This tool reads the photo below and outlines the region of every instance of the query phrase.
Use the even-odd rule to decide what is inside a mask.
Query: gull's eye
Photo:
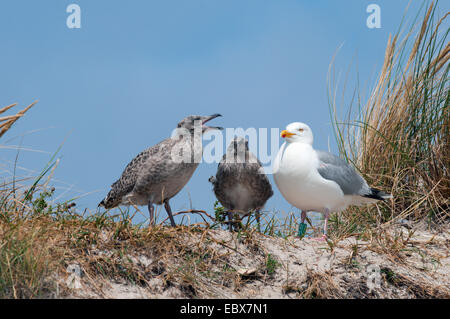
[[[299,128],[298,130],[299,132],[303,132],[305,130],[303,128]]]

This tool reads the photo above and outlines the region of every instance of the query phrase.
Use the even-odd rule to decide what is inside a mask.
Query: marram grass
[[[450,47],[448,40],[448,12],[442,17],[437,17],[437,5],[433,2],[426,10],[420,23],[412,23],[408,32],[401,39],[401,32],[389,37],[385,53],[384,62],[375,85],[366,102],[362,102],[361,95],[357,88],[352,99],[351,105],[338,105],[335,98],[338,87],[329,79],[329,104],[337,142],[341,155],[353,163],[366,178],[369,184],[393,194],[393,200],[381,204],[368,207],[350,208],[340,216],[335,216],[332,224],[339,235],[363,231],[369,226],[379,225],[402,219],[440,223],[448,222],[450,215],[450,111],[449,71]],[[343,120],[337,115],[340,108],[349,110]]]

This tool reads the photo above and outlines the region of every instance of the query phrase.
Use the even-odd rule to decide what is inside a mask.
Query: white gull
[[[357,173],[355,169],[342,159],[330,153],[313,149],[313,135],[309,126],[299,122],[290,123],[281,133],[281,137],[285,138],[286,142],[282,145],[274,161],[273,168],[274,180],[282,195],[289,203],[302,211],[299,229],[299,236],[303,236],[306,229],[305,221],[307,212],[312,211],[324,213],[324,235],[318,239],[324,240],[327,238],[327,223],[330,212],[339,212],[345,209],[350,205],[360,205],[377,202],[392,197],[391,195],[374,188],[369,187],[364,178]]]

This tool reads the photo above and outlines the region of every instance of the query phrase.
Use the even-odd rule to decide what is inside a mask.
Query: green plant
[[[268,275],[273,275],[278,267],[280,266],[280,264],[271,254],[267,254],[266,259],[266,271]]]

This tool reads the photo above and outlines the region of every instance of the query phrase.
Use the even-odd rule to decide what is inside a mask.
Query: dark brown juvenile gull
[[[252,211],[256,211],[257,224],[259,228],[259,221],[260,211],[264,206],[267,201],[273,194],[271,185],[258,159],[249,150],[248,141],[243,138],[237,137],[229,145],[226,152],[218,166],[216,176],[211,176],[209,180],[213,185],[214,192],[217,198],[228,212],[229,224],[230,232],[232,229],[232,215],[234,211],[239,214],[241,218],[247,215]]]
[[[215,114],[210,116],[189,116],[179,122],[174,135],[145,150],[135,157],[126,167],[120,178],[111,185],[111,189],[106,197],[99,204],[107,209],[123,205],[147,205],[150,216],[150,225],[154,225],[154,204],[159,205],[164,204],[172,225],[175,226],[169,202],[186,184],[190,179],[200,162],[202,155],[202,147],[201,138],[203,133],[212,129],[223,129],[219,127],[206,126],[205,123],[221,115]]]

